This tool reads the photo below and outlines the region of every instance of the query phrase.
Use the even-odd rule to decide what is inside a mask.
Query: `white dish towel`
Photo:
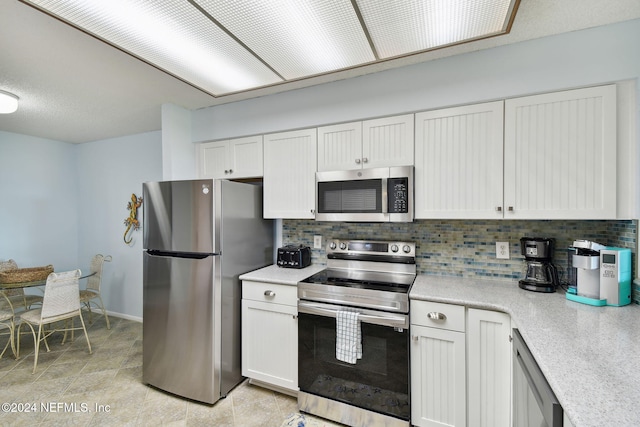
[[[360,322],[358,318],[359,313],[351,311],[338,311],[336,317],[336,358],[341,361],[352,364],[355,364],[357,360],[362,358],[362,342]]]

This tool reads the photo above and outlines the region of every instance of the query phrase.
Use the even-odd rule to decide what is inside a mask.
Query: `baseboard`
[[[141,323],[143,321],[142,317],[128,315],[126,314],[109,311],[107,309],[107,314],[110,316],[121,318],[128,320],[135,321]]]

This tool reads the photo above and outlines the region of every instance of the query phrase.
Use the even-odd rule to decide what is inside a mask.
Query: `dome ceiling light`
[[[449,46],[509,33],[520,0],[279,0],[237,0],[232,2],[221,0],[20,0],[160,69],[215,97],[302,79],[403,57]]]
[[[19,97],[11,93],[0,90],[0,114],[9,114],[17,111]]]

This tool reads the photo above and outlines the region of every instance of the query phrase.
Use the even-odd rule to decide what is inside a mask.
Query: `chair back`
[[[0,261],[0,272],[4,272],[13,270],[18,268],[17,263],[12,259],[6,261]],[[21,288],[15,288],[11,289],[5,289],[1,292],[8,297],[14,296],[18,296],[22,297],[24,294],[24,290]]]
[[[79,285],[80,270],[73,270],[68,272],[54,273],[49,274],[46,281],[41,313],[42,319],[50,318],[80,310]]]
[[[110,255],[105,256],[101,254],[96,254],[92,259],[90,268],[91,272],[97,273],[87,278],[87,284],[86,289],[94,291],[99,293],[101,283],[103,266],[104,262],[111,262],[112,258]]]
[[[18,268],[17,263],[12,259],[11,259],[7,261],[0,261],[0,272],[3,272],[13,270]]]

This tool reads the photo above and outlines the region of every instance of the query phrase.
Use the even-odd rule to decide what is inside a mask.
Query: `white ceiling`
[[[20,96],[19,112],[0,116],[0,130],[69,142],[80,143],[161,129],[160,107],[164,103],[172,103],[188,109],[196,109],[323,83],[458,54],[580,29],[640,18],[640,0],[521,0],[510,34],[450,47],[403,58],[278,85],[215,98],[139,60],[17,0],[0,0],[0,89]]]

